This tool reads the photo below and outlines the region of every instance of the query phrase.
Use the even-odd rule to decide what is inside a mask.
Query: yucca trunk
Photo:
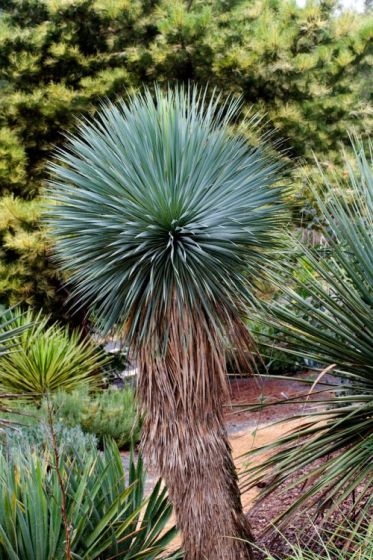
[[[252,558],[250,546],[251,534],[249,524],[243,513],[237,481],[237,476],[223,419],[222,408],[227,392],[224,352],[212,328],[210,332],[203,328],[203,321],[195,320],[186,313],[181,319],[176,312],[168,327],[167,346],[163,354],[156,356],[151,348],[143,348],[139,356],[141,372],[139,383],[139,393],[145,416],[142,445],[149,461],[159,472],[168,487],[170,497],[175,509],[177,524],[182,534],[186,560],[239,560]]]
[[[139,393],[145,418],[143,444],[146,454],[167,483],[183,536],[187,560],[237,560],[250,558],[250,546],[243,541],[251,535],[241,507],[236,475],[222,415],[222,407],[227,390],[224,349],[227,340],[249,357],[250,340],[242,318],[252,306],[256,291],[252,280],[265,272],[281,245],[279,231],[287,223],[278,182],[279,162],[269,160],[265,150],[247,145],[247,134],[232,134],[231,126],[240,110],[240,101],[236,99],[225,101],[215,93],[182,87],[164,92],[155,86],[155,96],[148,90],[126,102],[104,106],[92,124],[82,120],[79,133],[59,155],[59,163],[50,165],[54,175],[50,225],[57,239],[56,250],[74,285],[73,296],[83,305],[92,307],[98,324],[105,332],[125,326],[126,341],[141,370]]]

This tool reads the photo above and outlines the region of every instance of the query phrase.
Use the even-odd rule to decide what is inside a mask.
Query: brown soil
[[[322,405],[313,403],[314,399],[325,400],[330,393],[325,383],[336,383],[336,379],[329,375],[324,376],[321,383],[312,386],[317,377],[314,373],[303,372],[287,379],[258,377],[246,379],[235,379],[231,381],[231,397],[225,413],[233,454],[239,475],[245,464],[245,459],[242,455],[248,451],[275,441],[299,425],[299,419],[290,420],[302,411]],[[266,548],[277,558],[283,558],[290,550],[289,543],[295,543],[304,538],[301,534],[303,528],[312,526],[308,513],[294,518],[294,522],[289,524],[281,537],[277,532],[265,533],[264,529],[270,524],[272,520],[296,499],[301,492],[301,487],[296,487],[282,495],[282,487],[264,500],[256,502],[260,489],[257,487],[242,494],[242,502],[251,524],[259,548]],[[254,412],[247,409],[247,404],[259,404],[263,402],[272,402],[271,406]],[[300,398],[305,396],[309,399],[306,405],[299,403]],[[259,464],[263,460],[262,456],[255,459]],[[267,557],[258,552],[258,559]]]
[[[334,383],[337,381],[330,375],[326,375],[322,378],[322,382],[313,387],[316,377],[315,373],[301,372],[294,376],[283,378],[270,378],[259,375],[245,378],[232,378],[230,382],[230,399],[226,406],[225,415],[229,432],[241,431],[248,425],[262,425],[295,415],[300,410],[299,397],[307,395],[310,405],[315,398],[326,399],[329,393],[328,387],[322,383]],[[248,405],[257,405],[272,402],[271,406],[254,412],[246,409]]]

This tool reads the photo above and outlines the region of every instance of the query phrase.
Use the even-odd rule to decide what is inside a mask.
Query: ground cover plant
[[[34,402],[12,394],[12,399],[7,406],[4,404],[3,420],[19,424],[22,415],[21,427],[33,427],[38,430],[41,422],[46,422],[48,418],[48,408],[52,406],[54,416],[62,426],[81,429],[85,433],[94,435],[98,444],[102,446],[105,439],[109,438],[114,440],[120,449],[129,449],[131,444],[139,442],[141,431],[141,420],[138,414],[136,397],[132,388],[116,389],[96,390],[91,392],[86,389],[75,390],[70,393],[58,391],[54,394],[49,394],[40,401]]]
[[[128,387],[123,389],[108,389],[91,393],[86,390],[80,390],[69,393],[59,392],[51,398],[55,416],[67,426],[79,426],[85,432],[94,434],[101,442],[108,437],[114,439],[119,448],[129,448],[132,442],[138,442],[140,438],[141,424],[137,408],[137,403],[133,388]],[[42,407],[45,411],[47,403]]]
[[[20,408],[14,408],[11,413],[11,417],[12,423],[1,433],[0,442],[3,450],[12,456],[13,450],[28,449],[41,456],[46,452],[47,454],[53,451],[53,441],[51,429],[48,418],[26,407],[26,409]],[[85,434],[80,427],[76,427],[72,428],[62,424],[57,418],[53,418],[53,430],[57,443],[59,452],[68,456],[75,452],[79,454],[92,453],[97,453],[97,438],[92,434]]]
[[[371,71],[372,15],[336,11],[334,0],[308,2],[304,8],[294,1],[278,0],[181,1],[113,0],[2,0],[0,19],[0,244],[0,302],[7,305],[23,302],[74,323],[82,322],[82,317],[74,318],[65,303],[64,279],[51,260],[51,245],[41,221],[46,163],[54,146],[63,142],[63,130],[72,128],[76,114],[93,114],[102,98],[114,99],[128,89],[138,90],[144,84],[185,82],[190,81],[244,96],[243,114],[252,107],[266,115],[270,129],[277,128],[279,137],[286,139],[290,158],[304,157],[309,167],[297,180],[297,207],[308,221],[313,219],[305,198],[304,177],[315,173],[314,151],[326,167],[344,171],[337,145],[348,142],[346,127],[350,125],[363,132],[369,129],[371,116],[369,88],[363,86]],[[251,131],[251,140],[257,141],[257,136]]]
[[[354,517],[357,527],[368,519],[372,503],[373,472],[371,459],[373,448],[372,429],[373,407],[373,291],[373,181],[372,162],[366,155],[364,145],[357,141],[354,145],[357,160],[350,167],[350,190],[346,192],[338,188],[338,184],[325,182],[325,197],[316,199],[325,222],[323,232],[326,242],[324,246],[313,250],[303,244],[296,244],[298,253],[305,262],[308,273],[301,282],[293,277],[290,267],[282,271],[282,281],[279,286],[285,298],[292,302],[292,307],[273,302],[268,306],[266,319],[287,337],[288,351],[317,361],[320,365],[319,381],[323,383],[323,391],[331,391],[327,400],[328,406],[304,411],[299,414],[299,426],[273,444],[250,453],[249,457],[262,452],[271,452],[258,469],[248,469],[248,488],[254,486],[264,477],[268,482],[261,494],[263,498],[292,476],[295,484],[305,483],[304,490],[293,504],[276,519],[283,524],[300,508],[317,506],[317,512],[324,512],[325,518],[343,506],[347,517]],[[335,381],[327,382],[322,377],[328,372],[335,376]],[[323,395],[313,403],[324,405]],[[308,396],[297,400],[307,404]],[[301,471],[308,466],[306,474]]]
[[[278,348],[276,345],[277,331],[275,327],[256,320],[252,318],[247,321],[247,325],[254,340],[255,344],[256,369],[258,373],[263,374],[280,375],[282,374],[287,375],[292,372],[297,372],[305,368],[305,362],[300,356],[296,356],[285,353],[282,348]],[[284,345],[287,343],[284,340]],[[232,366],[234,369],[234,362]]]
[[[233,100],[222,104],[219,95],[209,100],[203,90],[182,87],[163,92],[157,88],[155,97],[148,91],[115,105],[106,105],[93,122],[80,121],[78,134],[69,138],[69,144],[57,154],[57,161],[51,164],[51,195],[55,203],[50,210],[49,226],[55,236],[57,256],[63,268],[69,272],[74,297],[93,309],[99,326],[107,330],[115,327],[121,331],[139,368],[138,392],[144,417],[143,442],[147,455],[167,484],[183,537],[186,559],[251,558],[250,548],[241,540],[224,536],[250,538],[248,523],[242,512],[234,467],[223,422],[222,406],[227,390],[225,351],[227,340],[244,351],[251,351],[251,340],[243,319],[244,312],[252,302],[253,294],[246,282],[263,276],[279,245],[279,231],[285,219],[280,190],[277,186],[279,164],[266,156],[262,148],[250,148],[242,135],[232,135],[229,126],[240,105]]]
[[[145,475],[141,458],[136,461],[131,456],[127,483],[120,456],[114,443],[107,442],[102,453],[98,453],[93,436],[84,436],[80,430],[49,426],[40,428],[26,429],[20,433],[1,434],[0,451],[0,555],[4,560],[35,560],[110,559],[118,557],[129,560],[153,560],[164,556],[167,545],[175,533],[175,529],[163,530],[171,514],[171,507],[167,499],[166,492],[158,483],[146,501],[144,497],[144,483]],[[168,557],[176,560],[180,555],[176,553]]]
[[[6,337],[13,336],[14,327],[23,331],[17,338],[17,346],[15,351],[5,353],[0,359],[0,391],[16,394],[26,394],[38,400],[46,393],[61,390],[69,391],[84,386],[97,386],[100,380],[99,372],[101,367],[106,363],[106,356],[97,349],[96,345],[87,338],[83,338],[79,331],[71,331],[66,327],[48,323],[48,318],[40,313],[36,314],[29,310],[25,312],[15,310],[8,313],[0,323],[0,337]],[[27,324],[32,326],[26,329]]]

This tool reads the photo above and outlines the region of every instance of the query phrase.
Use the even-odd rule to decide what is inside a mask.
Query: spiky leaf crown
[[[217,94],[207,102],[205,93],[193,88],[177,88],[163,93],[157,88],[154,96],[148,91],[129,100],[103,106],[98,116],[91,122],[80,120],[78,135],[70,136],[66,148],[58,152],[58,161],[52,164],[52,196],[57,202],[50,213],[49,222],[57,239],[56,254],[70,272],[75,294],[82,303],[92,305],[106,329],[131,319],[132,335],[147,337],[176,301],[181,311],[199,309],[212,321],[216,320],[217,310],[234,310],[248,299],[247,275],[257,275],[267,264],[275,244],[281,213],[279,190],[274,188],[279,164],[268,160],[261,149],[250,148],[242,135],[230,133],[230,124],[240,105],[234,99],[224,103]]]

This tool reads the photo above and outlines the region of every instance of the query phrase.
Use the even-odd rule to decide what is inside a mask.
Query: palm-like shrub
[[[279,517],[284,521],[299,507],[317,505],[317,511],[333,512],[348,498],[354,498],[350,503],[351,511],[356,512],[359,523],[366,519],[373,502],[372,494],[373,474],[372,456],[373,450],[373,175],[371,165],[364,154],[363,146],[356,143],[356,163],[350,166],[350,191],[343,191],[334,184],[326,183],[323,198],[318,197],[318,207],[325,221],[323,232],[326,242],[324,247],[313,250],[304,245],[297,245],[305,264],[304,280],[293,280],[291,269],[283,270],[282,282],[278,285],[284,297],[291,305],[276,303],[269,306],[265,321],[269,322],[286,337],[288,351],[296,355],[309,358],[329,367],[337,381],[329,384],[320,376],[325,391],[332,391],[327,400],[328,408],[319,405],[325,404],[325,395],[315,401],[316,409],[311,413],[308,409],[299,415],[300,421],[297,428],[274,444],[251,453],[274,452],[259,467],[249,469],[248,486],[255,486],[262,477],[271,477],[271,481],[262,492],[262,496],[267,495],[291,477],[297,483],[312,479],[295,503]],[[306,473],[300,474],[305,467],[309,467]]]
[[[37,398],[46,393],[61,390],[69,391],[82,386],[97,384],[100,367],[105,363],[106,358],[89,339],[82,339],[81,334],[77,331],[70,332],[67,328],[61,327],[56,324],[48,326],[48,317],[44,317],[40,314],[35,315],[30,311],[23,313],[15,311],[10,319],[0,323],[0,337],[9,337],[14,327],[21,331],[17,339],[17,347],[13,350],[0,357],[0,390],[15,394],[28,394],[33,395]],[[27,324],[31,324],[30,329],[24,330]]]
[[[55,206],[51,208],[50,224],[57,241],[57,255],[70,274],[75,298],[91,306],[105,330],[116,327],[122,330],[140,369],[139,394],[144,414],[143,443],[148,457],[155,465],[168,486],[182,532],[186,559],[232,560],[250,557],[250,550],[243,540],[251,534],[242,510],[235,471],[222,418],[222,403],[227,391],[224,348],[227,340],[245,351],[250,347],[250,340],[242,316],[251,301],[248,280],[263,273],[272,256],[282,209],[275,183],[278,165],[267,160],[262,150],[250,148],[242,136],[230,134],[230,123],[240,103],[232,101],[224,104],[216,95],[209,101],[196,89],[162,92],[156,89],[155,100],[149,92],[117,105],[106,105],[92,123],[81,121],[78,133],[58,155],[59,162],[52,164]]]
[[[63,508],[63,493],[66,501],[65,507],[71,538],[71,557],[85,560],[119,558],[123,560],[154,560],[164,556],[167,545],[175,535],[175,529],[163,530],[170,519],[172,509],[159,482],[146,500],[144,494],[145,475],[141,458],[137,462],[131,457],[127,479],[117,447],[108,442],[103,452],[98,454],[97,449],[74,430],[75,445],[66,445],[66,427],[61,433],[57,431],[59,452],[59,465],[60,481],[57,475],[52,440],[44,435],[44,447],[40,443],[40,438],[36,437],[35,444],[26,432],[20,436],[7,438],[2,434],[3,442],[0,447],[0,557],[4,560],[65,560],[67,556],[62,512]],[[175,553],[172,558],[180,557]]]
[[[26,321],[19,322],[12,312],[12,310],[8,310],[1,308],[0,311],[0,361],[11,352],[16,351],[16,347],[20,337],[24,332],[32,326]],[[6,387],[4,395],[4,390],[0,389],[3,394],[0,394],[0,411],[7,415],[9,411],[8,406],[9,400],[16,395],[8,394],[9,392]],[[8,417],[0,419],[0,424],[8,424],[12,422]]]

